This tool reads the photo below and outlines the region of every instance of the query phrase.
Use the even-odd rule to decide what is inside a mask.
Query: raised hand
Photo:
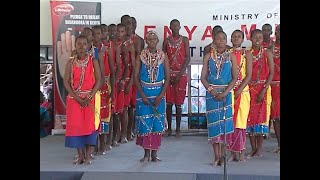
[[[72,33],[70,31],[66,31],[66,32],[61,34],[61,41],[58,41],[57,44],[57,59],[60,75],[63,79],[64,76],[66,65],[69,59],[70,59],[71,53],[74,49],[75,51],[75,36],[70,34]]]

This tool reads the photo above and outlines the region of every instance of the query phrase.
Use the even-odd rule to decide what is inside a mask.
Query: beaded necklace
[[[237,62],[237,80],[240,80],[240,77],[239,76],[243,65],[245,60],[245,51],[240,47],[238,48],[232,48],[231,47],[230,52],[232,52],[236,54],[241,53],[240,58],[240,63],[239,66]]]
[[[147,66],[148,76],[151,83],[154,83],[157,78],[158,74],[159,66],[158,62],[160,55],[159,57],[159,52],[157,49],[156,54],[151,53],[148,49],[147,54],[148,52],[147,57],[148,55],[147,61],[146,68]]]
[[[141,53],[141,59],[143,63],[144,63],[147,70],[149,81],[150,79],[150,83],[154,83],[157,80],[159,72],[159,65],[164,61],[164,57],[163,52],[159,49],[157,49],[155,54],[150,52],[148,48],[145,48]]]
[[[80,80],[79,84],[77,88],[74,88],[74,82],[73,71],[71,68],[71,87],[74,92],[79,92],[83,84],[84,79],[85,69],[87,67],[89,60],[89,59],[91,56],[90,57],[88,56],[92,54],[90,53],[89,55],[87,54],[84,60],[82,60],[78,59],[77,55],[74,56],[72,60],[72,68],[74,64],[76,67],[80,67],[81,69]]]
[[[212,47],[210,54],[211,52],[211,56],[214,62],[215,66],[217,72],[216,77],[215,79],[219,79],[221,75],[222,70],[225,62],[230,55],[230,53],[227,49],[222,53],[221,54],[217,52],[217,51],[214,46],[210,46]]]
[[[256,83],[253,83],[255,86],[258,82],[259,84],[261,71],[262,70],[263,54],[263,49],[261,45],[258,53],[255,57],[253,54],[254,50],[255,49],[251,48],[251,51],[250,51],[253,58],[253,62],[254,62],[258,61],[259,65],[258,63],[258,68],[257,77],[255,81],[251,81]]]
[[[170,36],[168,39],[168,45],[171,55],[172,53],[173,55],[170,60],[169,59],[169,63],[172,59],[174,61],[171,64],[171,69],[173,68],[174,64],[178,63],[177,60],[177,56],[180,51],[182,41],[182,37],[183,36],[179,35],[179,38],[176,40],[173,39],[173,36]],[[173,54],[173,49],[176,49],[175,53]],[[181,65],[180,63],[179,66]]]

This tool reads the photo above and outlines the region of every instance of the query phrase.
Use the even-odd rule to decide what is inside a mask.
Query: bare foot
[[[141,162],[145,162],[150,161],[150,158],[148,157],[144,157],[139,161]]]
[[[181,132],[180,131],[176,131],[176,137],[181,137]]]
[[[83,163],[84,161],[84,159],[83,158],[79,158],[78,156],[74,159],[73,164],[78,165]]]
[[[224,162],[225,162],[223,157],[219,160],[218,165],[220,166],[224,166]]]
[[[252,156],[253,158],[256,153],[256,150],[252,150],[247,156],[248,159],[252,158]]]
[[[134,139],[131,135],[129,136],[127,136],[127,140],[129,141],[133,141]]]
[[[233,155],[230,156],[227,161],[229,162],[232,161],[237,161],[239,160],[235,157],[237,156],[233,154]]]
[[[240,157],[239,162],[245,162],[246,161],[245,158],[244,152],[242,152],[241,154],[240,152]]]
[[[112,146],[110,145],[106,145],[105,150],[108,151],[112,149]]]
[[[106,154],[105,150],[101,150],[99,153],[99,155],[105,155]]]
[[[219,162],[219,160],[216,160],[211,163],[210,164],[210,165],[215,166],[217,166]]]
[[[106,153],[105,154],[106,148],[105,150],[106,146],[101,146],[100,150],[99,151],[99,155],[105,155]]]
[[[85,165],[90,165],[92,163],[90,159],[88,161],[87,158],[84,162]]]
[[[254,157],[262,157],[262,153],[260,149],[257,149],[254,155]]]
[[[93,152],[93,156],[94,154],[95,156],[99,155],[99,152],[97,147],[95,147]]]
[[[151,161],[153,162],[157,162],[162,161],[161,159],[156,156],[152,157]]]
[[[90,157],[92,159],[94,159],[95,158],[93,154],[91,152]]]
[[[126,137],[122,138],[121,137],[120,143],[127,143],[128,141]]]
[[[275,148],[272,152],[274,153],[278,153],[280,151],[280,147]]]
[[[120,145],[115,141],[113,141],[111,145],[113,147],[118,147]]]
[[[172,134],[172,130],[167,130],[164,135],[167,136],[171,136]]]

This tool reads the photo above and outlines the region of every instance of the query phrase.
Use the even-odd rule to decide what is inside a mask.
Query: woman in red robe
[[[76,54],[68,61],[64,76],[64,85],[68,93],[66,101],[66,123],[65,146],[72,148],[77,148],[78,154],[78,158],[73,162],[76,164],[81,164],[83,163],[90,164],[91,145],[92,146],[96,145],[97,131],[100,123],[95,123],[95,115],[96,111],[95,106],[95,99],[93,98],[100,87],[101,82],[101,74],[98,61],[93,59],[93,54],[91,50],[88,54],[87,52],[88,46],[89,48],[88,39],[84,36],[80,35],[75,42]]]
[[[268,125],[269,125],[270,114],[271,96],[271,91],[270,84],[272,80],[274,72],[274,65],[272,52],[268,48],[263,48],[262,44],[263,38],[263,34],[261,30],[256,29],[251,32],[252,49],[251,47],[252,63],[252,78],[249,84],[250,99],[250,109],[247,122],[247,132],[249,133],[249,137],[252,149],[251,154],[250,152],[249,157],[262,157],[262,147],[264,136],[268,135],[269,131]]]
[[[273,79],[271,83],[271,93],[272,97],[271,112],[271,116],[270,118],[273,122],[275,133],[277,138],[278,146],[277,148],[272,151],[275,153],[280,153],[280,25],[278,25],[276,29],[275,36],[276,34],[276,40],[273,47],[273,54],[274,62],[275,66]]]

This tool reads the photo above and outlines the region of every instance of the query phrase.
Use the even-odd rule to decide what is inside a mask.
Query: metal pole
[[[226,150],[227,146],[226,135],[226,98],[224,98],[223,103],[223,111],[224,115],[223,113],[224,127],[224,180],[228,180],[227,171],[227,155]]]

